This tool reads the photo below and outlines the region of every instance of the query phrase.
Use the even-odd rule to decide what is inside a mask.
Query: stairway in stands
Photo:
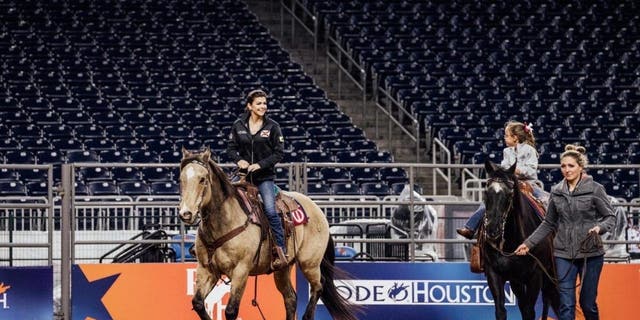
[[[314,79],[318,85],[326,92],[328,97],[336,102],[342,111],[351,117],[355,125],[365,131],[367,137],[375,141],[380,150],[390,151],[394,156],[395,162],[406,163],[416,163],[416,150],[398,127],[393,127],[391,133],[392,139],[387,139],[388,124],[381,113],[378,122],[378,129],[376,129],[376,120],[375,105],[369,95],[363,111],[362,92],[343,74],[340,88],[338,88],[338,69],[335,63],[329,61],[327,73],[327,63],[326,48],[322,42],[318,44],[318,54],[315,65],[313,54],[313,38],[300,27],[297,23],[295,27],[295,39],[291,40],[291,17],[285,10],[284,17],[284,28],[281,27],[280,1],[273,1],[248,0],[247,3],[251,11],[257,16],[259,20],[291,55],[293,60],[303,66],[304,71]],[[431,193],[432,177],[432,170],[422,169],[416,175],[416,181],[427,193]],[[445,183],[440,183],[437,187],[437,195],[443,195],[447,193],[447,187]],[[430,162],[429,156],[421,149],[420,162]],[[452,187],[452,194],[461,194],[455,183]]]

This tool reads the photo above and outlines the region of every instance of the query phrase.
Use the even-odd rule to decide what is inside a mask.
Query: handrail
[[[325,32],[327,62],[325,67],[326,69],[327,83],[330,83],[329,74],[329,61],[335,62],[339,70],[338,75],[337,89],[338,97],[341,97],[342,77],[342,73],[345,73],[350,80],[362,91],[362,116],[364,117],[366,113],[366,107],[367,97],[366,99],[367,75],[366,71],[340,44],[340,43],[329,34],[329,27]],[[361,76],[362,83],[358,82],[342,64],[342,57],[345,56],[350,63],[357,68]],[[338,56],[336,57],[331,54],[331,45],[334,45],[337,50]]]
[[[413,141],[415,142],[416,154],[416,162],[420,162],[420,129],[418,120],[401,106],[403,105],[398,101],[385,89],[378,87],[376,93],[380,92],[385,96],[385,101],[389,102],[386,107],[381,105],[377,98],[375,102],[378,110],[382,111],[389,119],[389,121],[387,136],[388,145],[390,145],[392,134],[392,123],[394,124]],[[402,123],[402,116],[407,116],[412,123],[416,133],[411,133]],[[392,112],[390,102],[396,105],[400,115],[399,119],[395,118]],[[378,134],[378,120],[376,116],[376,134]]]
[[[317,16],[311,12],[301,3],[297,0],[291,0],[291,8],[287,7],[284,0],[280,0],[280,4],[281,10],[280,9],[281,19],[281,39],[284,39],[283,29],[284,31],[284,10],[292,17],[291,32],[291,47],[294,47],[295,41],[295,22],[298,22],[303,29],[313,37],[313,64],[314,72],[317,71],[318,41],[318,32],[319,28]],[[296,15],[296,8],[301,8],[304,15],[305,14],[313,20],[313,30],[306,26],[305,22],[301,18]]]
[[[440,167],[435,167],[433,171],[432,181],[435,195],[437,192],[437,175],[441,176],[447,183],[447,187],[448,191],[447,195],[451,195],[452,188],[451,183],[452,181],[451,176],[451,167],[447,167],[447,175],[442,171]],[[438,158],[438,149],[435,147],[440,147],[440,154],[445,156],[447,165],[451,165],[451,153],[445,145],[437,138],[433,139],[434,145],[432,149],[432,161],[435,165]]]

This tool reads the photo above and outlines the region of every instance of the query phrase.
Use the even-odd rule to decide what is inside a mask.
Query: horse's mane
[[[511,185],[513,186],[513,195],[514,199],[512,211],[513,214],[518,215],[519,219],[517,219],[521,225],[523,236],[526,237],[534,231],[541,222],[540,218],[532,209],[525,198],[518,185],[520,181],[519,177],[515,174],[510,173],[507,169],[502,168],[498,166],[494,172],[491,178],[504,181],[511,181]]]
[[[236,192],[235,187],[231,183],[226,174],[213,160],[209,159],[206,164],[213,179],[216,179],[219,183],[221,191],[225,199],[231,196],[235,196]],[[195,161],[200,163],[204,165],[205,161],[203,158],[203,153],[196,153],[198,154],[193,154],[182,159],[180,165],[181,170],[188,164]]]

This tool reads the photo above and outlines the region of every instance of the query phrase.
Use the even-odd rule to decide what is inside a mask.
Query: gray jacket
[[[593,245],[587,248],[581,248],[583,241],[588,235],[588,230],[597,225],[600,226],[600,234],[607,233],[615,224],[615,217],[613,208],[603,186],[593,180],[591,176],[584,175],[573,192],[569,192],[565,179],[552,187],[550,201],[544,221],[524,242],[529,248],[533,248],[551,232],[556,231],[554,242],[554,255],[561,258],[572,259],[604,255],[604,248]]]
[[[520,171],[522,175],[526,176],[528,180],[534,181],[538,179],[537,175],[538,163],[538,154],[535,148],[526,143],[520,143],[515,147],[508,147],[503,149],[503,158],[501,164],[502,168],[508,168],[515,163],[517,163],[516,168]]]

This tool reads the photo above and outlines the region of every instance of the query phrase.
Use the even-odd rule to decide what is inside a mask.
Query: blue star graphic
[[[72,272],[72,320],[83,320],[89,317],[101,320],[108,320],[112,318],[108,311],[101,300],[106,293],[121,274],[117,274],[90,282],[82,271],[79,266],[74,265]]]

